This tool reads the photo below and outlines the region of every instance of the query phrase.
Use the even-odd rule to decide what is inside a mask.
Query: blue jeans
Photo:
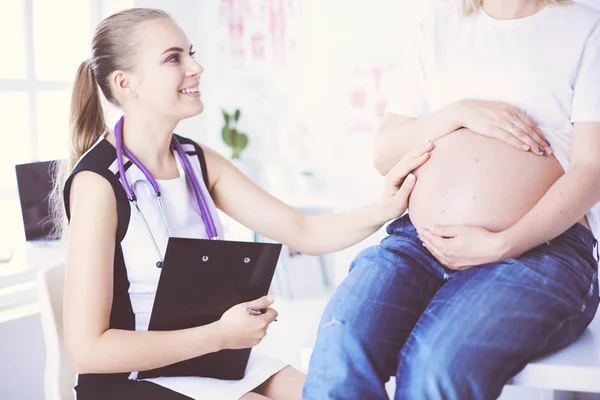
[[[378,245],[363,250],[352,263],[349,274],[335,292],[323,314],[303,393],[305,400],[346,399],[359,400],[388,399],[384,386],[391,375],[396,377],[395,399],[423,400],[452,399],[461,400],[498,398],[506,382],[534,358],[567,346],[579,337],[593,318],[599,302],[597,267],[594,251],[597,241],[583,225],[577,224],[555,239],[529,251],[517,259],[508,259],[459,271],[446,269],[423,247],[409,218],[405,216],[391,223],[387,228],[389,235]]]

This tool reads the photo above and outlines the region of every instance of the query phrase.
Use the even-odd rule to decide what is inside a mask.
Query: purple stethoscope
[[[165,215],[160,191],[157,182],[148,170],[133,154],[122,142],[122,132],[124,117],[121,117],[115,126],[114,131],[116,146],[117,166],[122,181],[122,185],[126,193],[128,200],[134,205],[144,224],[158,256],[159,260],[156,264],[157,268],[162,268],[164,259],[159,249],[156,241],[151,231],[148,223],[140,209],[137,203],[137,198],[127,179],[123,162],[123,152],[130,159],[132,163],[138,167],[146,177],[148,183],[152,186],[161,216],[169,237],[173,236]],[[186,179],[191,183],[207,233],[209,238],[219,240],[218,233],[207,203],[202,192],[196,176],[185,152],[175,135],[172,135],[171,144],[171,148],[175,149],[182,163]]]

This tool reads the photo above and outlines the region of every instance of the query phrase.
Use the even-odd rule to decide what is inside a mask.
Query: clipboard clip
[[[202,262],[208,262],[210,258],[206,255],[203,255],[201,258]],[[245,257],[243,260],[244,263],[246,264],[250,263],[251,259],[249,257]]]

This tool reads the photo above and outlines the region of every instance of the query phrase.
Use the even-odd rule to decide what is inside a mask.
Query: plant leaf
[[[234,140],[234,147],[238,149],[239,149],[240,154],[247,147],[249,140],[248,136],[243,133],[237,134]]]
[[[222,127],[222,138],[225,144],[230,147],[234,147],[234,131],[227,126]]]

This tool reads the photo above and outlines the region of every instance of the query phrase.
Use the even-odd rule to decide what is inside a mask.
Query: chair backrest
[[[44,336],[46,351],[45,378],[45,390],[46,400],[69,400],[74,399],[73,388],[75,384],[76,375],[70,365],[63,338],[63,298],[65,274],[65,264],[60,264],[40,271],[37,276],[37,288],[41,319]]]

